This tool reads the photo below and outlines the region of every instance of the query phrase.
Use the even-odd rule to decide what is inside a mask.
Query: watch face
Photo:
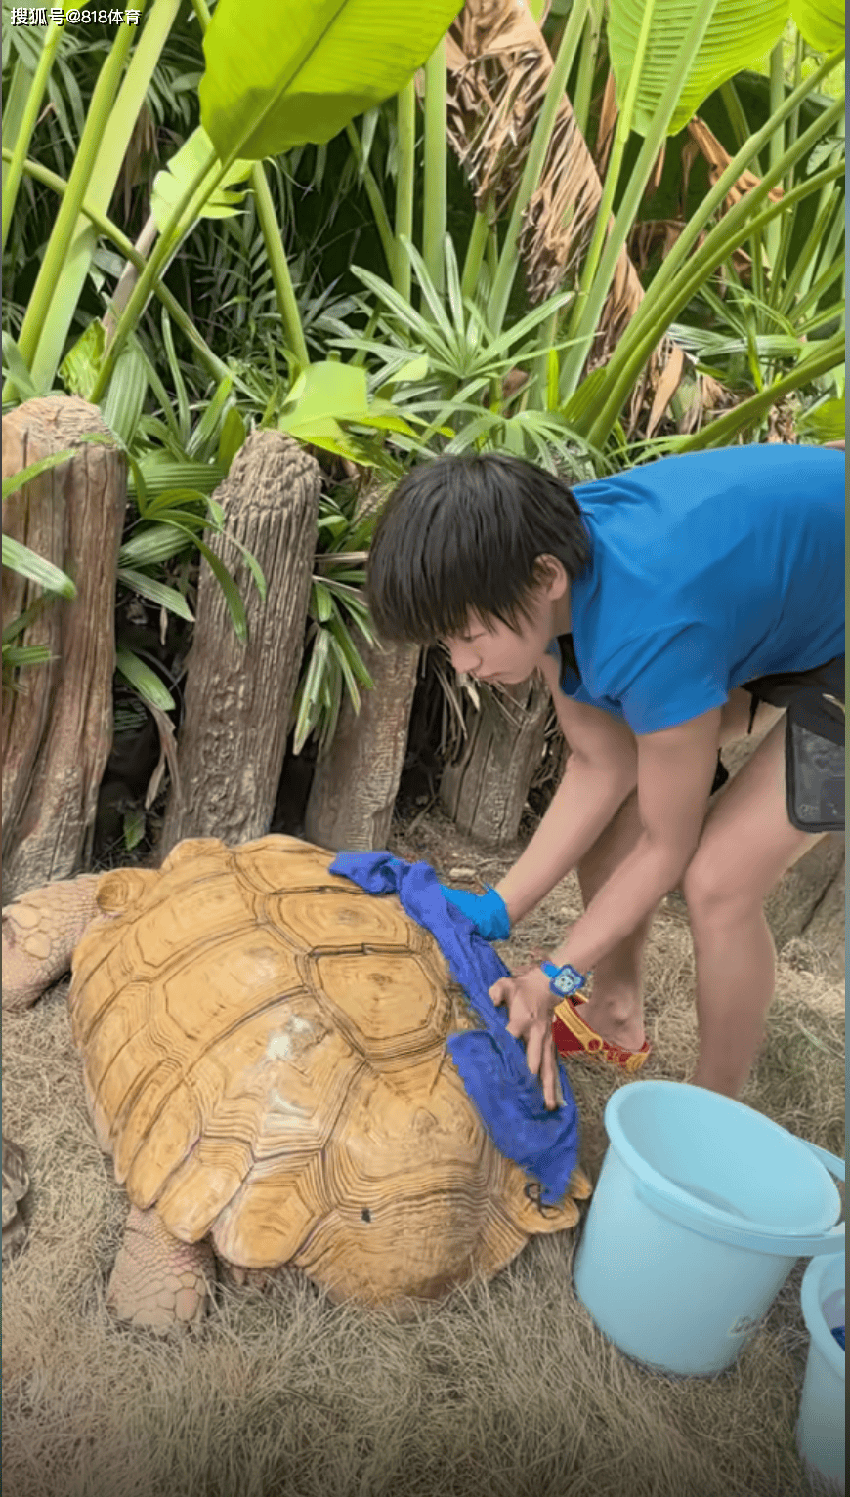
[[[568,966],[558,973],[553,980],[552,986],[563,996],[569,996],[582,986],[580,975],[572,968]]]

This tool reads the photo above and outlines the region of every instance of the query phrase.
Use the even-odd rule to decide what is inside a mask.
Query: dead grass
[[[300,1275],[283,1274],[267,1293],[221,1285],[213,1312],[201,1331],[160,1340],[113,1325],[105,1310],[105,1286],[127,1208],[90,1130],[62,992],[4,1025],[4,1131],[25,1147],[32,1183],[26,1206],[28,1246],[3,1275],[4,1497],[745,1497],[804,1497],[812,1492],[796,1457],[793,1432],[808,1340],[799,1305],[800,1264],[735,1368],[714,1379],[666,1379],[635,1366],[605,1342],[571,1292],[572,1235],[537,1239],[506,1271],[401,1324],[355,1307],[333,1308]],[[781,963],[768,1041],[745,1099],[796,1133],[843,1153],[844,1059],[843,994],[824,974]],[[648,1025],[656,1049],[647,1074],[685,1080],[695,1057],[691,946],[687,927],[674,911],[657,920],[648,957]],[[595,1179],[605,1150],[603,1105],[620,1078],[576,1064],[570,1070],[582,1120],[582,1162]],[[517,965],[578,910],[575,886],[568,880],[523,927],[508,956]],[[415,848],[398,837],[396,851],[429,858],[441,871],[474,861],[464,843],[433,818],[417,827]]]

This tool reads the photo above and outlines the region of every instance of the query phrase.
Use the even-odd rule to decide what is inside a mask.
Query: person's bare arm
[[[678,883],[698,846],[716,764],[721,712],[718,707],[686,723],[638,738],[638,804],[642,829],[639,841],[598,892],[551,958],[557,964],[569,963],[583,973],[589,970],[639,924],[669,890]]]
[[[698,844],[715,767],[721,715],[719,707],[687,723],[638,738],[638,802],[642,827],[641,839],[610,876],[550,958],[556,966],[568,964],[586,974],[647,916],[664,894],[679,881]],[[540,1076],[547,1107],[555,1107],[558,1096],[557,1063],[550,1018],[557,1001],[541,968],[521,975],[502,978],[489,990],[493,1003],[507,1005],[509,1015],[508,1032],[525,1041],[530,1073]]]
[[[539,667],[552,693],[558,719],[571,750],[562,781],[527,847],[496,888],[508,910],[512,925],[529,912],[578,862],[601,835],[637,782],[637,754],[635,737],[625,724],[597,708],[575,703],[560,690],[556,663],[548,655]]]

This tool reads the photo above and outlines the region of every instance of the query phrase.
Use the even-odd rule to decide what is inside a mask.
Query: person
[[[843,772],[844,582],[844,454],[810,446],[762,444],[678,455],[575,486],[519,458],[497,453],[442,457],[414,467],[399,483],[378,520],[367,564],[367,596],[379,638],[445,646],[455,669],[485,682],[511,684],[541,673],[571,752],[561,782],[528,845],[494,890],[444,890],[487,939],[500,939],[574,868],[585,909],[544,963],[496,982],[489,996],[507,1007],[509,1031],[525,1041],[528,1068],[540,1078],[547,1107],[558,1103],[556,1052],[585,1051],[635,1071],[649,1052],[642,1016],[641,951],[662,896],[679,885],[686,899],[695,951],[699,1055],[692,1083],[738,1097],[761,1045],[774,986],[775,952],[762,905],[782,874],[839,820],[794,813],[786,772],[793,727],[821,752],[818,794],[834,801]],[[723,794],[712,800],[721,745],[748,732],[770,712],[775,721]]]

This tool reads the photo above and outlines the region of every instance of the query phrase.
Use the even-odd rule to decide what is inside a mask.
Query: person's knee
[[[761,907],[762,901],[759,893],[753,889],[751,881],[742,879],[726,857],[708,848],[699,848],[685,873],[681,886],[688,908],[692,926],[733,923],[750,915]]]

